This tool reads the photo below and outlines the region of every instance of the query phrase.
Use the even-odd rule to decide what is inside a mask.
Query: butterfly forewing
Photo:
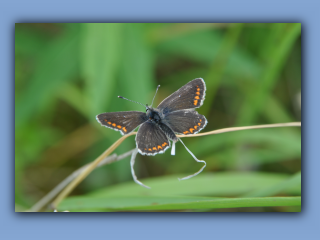
[[[180,111],[170,112],[165,115],[164,121],[174,132],[186,135],[190,134],[194,134],[199,132],[201,130],[206,126],[207,122],[206,118],[202,115],[193,110],[178,110]]]
[[[172,94],[161,102],[157,108],[163,112],[165,114],[169,112],[170,112],[178,110],[196,108],[200,107],[203,103],[205,96],[206,87],[203,79],[202,78],[198,78],[191,81]]]
[[[141,125],[139,129],[136,137],[136,141],[138,149],[139,152],[143,155],[154,155],[158,153],[162,153],[171,146],[167,136],[166,135],[157,125],[149,121],[147,121]]]
[[[147,117],[145,113],[144,112],[134,111],[127,111],[123,112],[117,112],[103,113],[96,116],[96,118],[100,124],[106,127],[119,131],[123,135],[127,134],[131,132],[141,124],[146,121],[147,121]]]

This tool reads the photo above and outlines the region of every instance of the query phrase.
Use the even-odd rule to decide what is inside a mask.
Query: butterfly
[[[207,124],[207,119],[196,111],[195,108],[202,106],[205,96],[206,86],[204,80],[200,77],[189,82],[173,93],[162,101],[157,108],[153,108],[152,106],[155,96],[154,97],[151,106],[146,105],[136,102],[137,103],[145,106],[147,112],[134,111],[130,111],[103,113],[96,116],[97,121],[103,126],[107,127],[120,132],[123,135],[129,134],[139,126],[140,126],[136,136],[136,145],[139,153],[143,155],[154,155],[165,152],[170,146],[170,140],[174,143],[178,141],[176,134],[188,135],[197,133],[203,129]],[[134,102],[134,101],[118,96],[119,97]],[[156,92],[157,93],[159,85]]]

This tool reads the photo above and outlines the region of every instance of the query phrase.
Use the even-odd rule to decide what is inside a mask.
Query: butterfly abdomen
[[[162,123],[159,123],[158,125],[160,128],[165,134],[169,139],[175,142],[179,140],[178,139],[175,134],[170,127],[169,128],[166,124]]]

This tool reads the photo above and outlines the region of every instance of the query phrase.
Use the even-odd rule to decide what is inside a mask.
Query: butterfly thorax
[[[156,109],[149,107],[147,110],[146,114],[148,119],[153,122],[156,123],[160,123],[161,121],[161,119],[159,111]]]
[[[160,131],[164,132],[167,137],[171,140],[175,141],[176,142],[178,140],[175,134],[172,130],[165,122],[162,112],[157,109],[156,109],[149,107],[148,108],[146,113],[148,120],[149,121],[154,123],[162,130]]]

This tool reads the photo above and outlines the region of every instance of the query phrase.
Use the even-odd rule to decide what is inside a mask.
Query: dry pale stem
[[[99,163],[109,155],[128,137],[136,134],[136,131],[122,137],[118,140],[102,154],[96,159],[85,169],[59,194],[57,198],[53,201],[52,206],[55,209],[62,200],[88,175],[96,168]],[[265,128],[284,127],[301,126],[301,122],[294,122],[290,123],[271,124],[251,126],[241,127],[234,127],[216,130],[208,132],[191,135],[176,135],[181,138],[186,137],[196,137],[222,133],[236,131],[254,129]]]
[[[127,137],[131,136],[136,134],[136,132],[133,132],[129,134],[124,136],[119,139],[110,147],[96,159],[75,179],[60,193],[57,198],[53,201],[52,206],[55,209],[62,200],[79,184],[85,177],[91,173],[102,160],[113,152]]]

